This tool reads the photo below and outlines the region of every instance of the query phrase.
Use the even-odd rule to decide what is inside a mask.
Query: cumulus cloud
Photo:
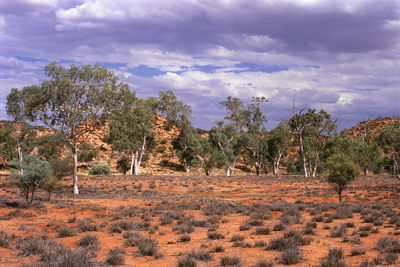
[[[159,90],[174,89],[179,97],[193,107],[198,125],[208,128],[218,116],[223,117],[224,110],[217,104],[228,95],[237,96],[248,100],[253,96],[265,95],[270,100],[264,107],[272,126],[277,122],[290,116],[289,110],[294,98],[297,103],[338,113],[345,127],[372,114],[378,116],[399,113],[398,106],[400,57],[400,3],[395,0],[340,1],[310,0],[304,1],[296,0],[188,0],[172,1],[150,0],[71,0],[16,0],[0,2],[0,37],[1,43],[0,66],[0,104],[11,88],[40,83],[43,78],[43,66],[51,61],[58,61],[66,66],[70,63],[85,64],[99,63],[113,70],[142,97],[155,96]]]

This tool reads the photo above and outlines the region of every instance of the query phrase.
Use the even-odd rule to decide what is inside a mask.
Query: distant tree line
[[[26,86],[20,90],[13,88],[7,97],[7,114],[13,118],[13,122],[6,122],[0,129],[0,156],[14,168],[13,176],[28,199],[28,191],[33,195],[38,186],[49,189],[49,197],[54,184],[63,176],[72,174],[74,195],[79,194],[78,183],[78,161],[89,161],[99,152],[84,143],[94,129],[97,121],[108,121],[110,127],[108,139],[114,150],[118,152],[118,167],[121,172],[136,175],[140,174],[141,165],[146,156],[156,145],[155,137],[156,129],[161,127],[174,128],[180,133],[171,143],[184,171],[189,172],[194,168],[203,170],[206,175],[212,175],[223,169],[226,176],[231,176],[238,167],[245,168],[257,175],[272,173],[278,176],[283,169],[288,173],[302,173],[306,177],[315,177],[320,173],[326,173],[341,197],[341,192],[348,181],[354,178],[360,173],[378,172],[383,169],[392,172],[400,180],[400,122],[389,124],[374,138],[367,130],[362,139],[342,137],[337,134],[337,121],[326,111],[292,106],[292,117],[279,123],[273,130],[267,130],[265,126],[267,119],[261,108],[268,100],[264,97],[254,97],[249,104],[245,104],[241,99],[229,96],[220,103],[226,110],[227,115],[208,131],[196,129],[192,124],[192,114],[191,107],[178,100],[172,90],[160,92],[158,97],[140,98],[130,91],[128,85],[120,81],[114,73],[98,65],[79,67],[73,64],[67,69],[53,62],[45,67],[46,80],[39,85]],[[48,134],[37,136],[36,127],[43,126],[50,130]],[[95,167],[100,170],[105,168]]]

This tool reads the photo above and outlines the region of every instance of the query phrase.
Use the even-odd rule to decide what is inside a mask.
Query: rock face
[[[354,137],[362,139],[369,141],[375,137],[379,135],[380,131],[384,128],[386,124],[392,123],[396,121],[400,121],[400,117],[386,117],[384,118],[378,118],[366,121],[361,122],[349,129],[346,129],[341,132],[341,136],[346,137]]]
[[[146,151],[145,156],[146,160],[141,164],[140,173],[143,174],[172,173],[179,168],[179,160],[176,156],[171,143],[173,139],[177,137],[179,133],[178,129],[174,126],[168,127],[162,122],[166,121],[160,117],[155,118],[155,125],[163,125],[154,130],[154,139],[155,147],[150,151]],[[112,145],[107,142],[109,134],[109,123],[107,122],[102,123],[98,122],[90,126],[93,127],[93,131],[88,135],[83,137],[85,140],[85,144],[98,149],[97,156],[89,162],[80,162],[79,167],[82,171],[89,168],[95,164],[108,164],[113,171],[117,171],[117,162],[122,155],[117,151],[113,150]]]
[[[174,173],[179,170],[180,166],[179,160],[176,155],[171,143],[173,139],[177,137],[179,133],[178,129],[174,126],[168,127],[162,122],[166,121],[160,117],[155,118],[155,125],[163,125],[154,130],[154,139],[155,147],[150,151],[146,151],[145,159],[142,163],[140,171],[141,174],[157,174]],[[97,155],[89,162],[79,162],[78,167],[81,171],[85,172],[86,171],[95,164],[106,164],[110,166],[113,172],[117,172],[116,165],[121,156],[121,154],[113,149],[112,145],[107,141],[109,134],[109,124],[107,121],[103,122],[96,121],[98,122],[90,122],[89,127],[93,129],[90,133],[82,137],[79,141],[83,142],[98,151]],[[52,131],[43,127],[35,127],[37,137],[49,134],[52,134]],[[7,121],[0,121],[0,127],[5,125]],[[67,149],[63,154],[65,156],[70,153]],[[0,164],[5,163],[0,155]]]

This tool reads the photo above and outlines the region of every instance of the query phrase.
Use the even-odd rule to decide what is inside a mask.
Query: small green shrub
[[[23,173],[15,171],[11,174],[11,178],[15,180],[17,185],[21,190],[25,196],[26,203],[31,204],[34,198],[34,194],[40,185],[47,179],[51,176],[52,172],[50,164],[46,161],[41,160],[34,156],[26,155],[22,161],[18,161],[16,160],[12,161],[11,165],[18,170],[22,170]],[[28,199],[30,193],[31,195],[30,201]]]
[[[89,171],[89,175],[110,175],[111,173],[111,169],[108,165],[102,164],[95,164]]]

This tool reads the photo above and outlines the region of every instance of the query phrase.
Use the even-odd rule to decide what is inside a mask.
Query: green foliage
[[[89,162],[96,158],[99,152],[99,149],[90,145],[91,144],[84,143],[79,147],[78,154],[78,161]]]
[[[22,161],[13,160],[11,164],[15,169],[21,169],[24,173],[13,172],[11,176],[16,182],[17,185],[25,195],[26,202],[28,203],[29,192],[31,194],[31,198],[29,204],[33,201],[34,194],[38,187],[51,176],[52,172],[50,164],[46,161],[41,160],[34,156],[26,155]]]
[[[328,140],[336,134],[336,124],[337,120],[332,121],[330,114],[323,110],[318,112],[314,109],[308,109],[306,113],[304,107],[303,107],[296,113],[293,107],[293,117],[287,122],[291,133],[295,136],[300,147],[300,152],[303,162],[304,177],[310,176],[315,177],[319,163],[319,158],[320,154],[324,149]]]
[[[52,134],[48,134],[36,138],[34,141],[34,145],[37,149],[37,154],[42,158],[43,158],[48,161],[52,159],[52,158],[59,157],[61,153],[64,149],[64,144],[65,146],[64,140],[57,135]]]
[[[124,175],[129,171],[130,167],[130,162],[128,158],[124,156],[122,156],[117,162],[117,167],[116,165],[117,170],[123,173]]]
[[[377,140],[378,143],[385,153],[391,160],[393,173],[400,179],[400,126],[400,122],[398,121],[390,124],[387,124],[381,132]]]
[[[238,154],[244,150],[246,160],[246,163],[255,167],[257,174],[260,174],[260,170],[266,169],[266,154],[267,146],[265,138],[266,134],[264,125],[267,121],[261,110],[261,106],[268,100],[264,97],[253,97],[251,103],[245,106],[240,99],[234,97],[228,96],[226,100],[219,103],[225,107],[229,115],[225,117],[225,121],[230,121],[230,124],[226,124],[226,134],[229,130],[232,138],[234,139],[228,142],[233,148],[228,147],[224,148],[221,142],[212,138],[214,147],[225,155],[225,169],[229,171],[229,164],[233,164],[236,160]],[[223,122],[217,122],[218,128],[222,129]],[[230,130],[235,130],[238,132],[233,135],[233,131]],[[230,150],[233,149],[233,154]]]
[[[367,174],[368,170],[376,170],[381,158],[381,153],[377,144],[373,143],[366,143],[359,139],[350,137],[335,137],[328,141],[325,149],[321,156],[323,162],[331,156],[339,153],[346,156],[354,161],[360,169],[364,171],[364,174]],[[323,169],[325,164],[321,164]]]
[[[326,167],[328,171],[328,182],[333,185],[339,196],[339,201],[342,202],[342,190],[346,187],[348,183],[355,179],[359,174],[359,169],[353,161],[347,157],[340,154],[336,154],[328,158],[326,163]]]
[[[17,142],[16,138],[12,133],[12,128],[13,130],[12,123],[10,122],[4,122],[0,128],[0,157],[4,159],[6,162],[10,162],[12,159],[17,157],[18,155],[16,150]]]
[[[286,154],[289,147],[291,143],[291,135],[286,121],[282,121],[278,126],[269,132],[269,136],[267,140],[267,152],[268,158],[270,162],[273,166],[274,174],[277,175],[279,174],[279,167],[282,159]]]
[[[199,161],[199,158],[202,152],[201,136],[197,133],[196,129],[189,125],[182,129],[177,137],[172,142],[173,148],[177,151],[177,155],[184,166],[185,166],[186,172],[188,172],[190,168],[194,164]]]
[[[88,122],[107,116],[118,104],[126,91],[129,91],[127,84],[119,82],[117,76],[111,71],[97,65],[92,66],[86,65],[79,68],[75,64],[71,64],[70,69],[66,70],[63,66],[53,62],[45,66],[45,74],[49,79],[42,82],[41,86],[36,86],[24,87],[21,93],[23,95],[24,115],[32,120],[36,120],[51,128],[55,134],[59,135],[65,142],[70,149],[74,156],[74,167],[78,164],[76,156],[78,139],[93,130],[91,126]],[[74,185],[74,194],[78,194],[77,177],[76,168],[74,168],[74,173],[73,177]]]
[[[174,125],[181,129],[185,127],[189,124],[192,117],[191,113],[192,113],[191,107],[189,105],[185,105],[182,101],[179,101],[175,95],[172,90],[168,90],[164,92],[159,92],[159,97],[158,104],[157,108],[160,114],[166,121],[169,126]]]
[[[212,161],[215,162],[218,168],[223,167],[225,168],[226,174],[228,177],[230,174],[230,168],[235,162],[240,151],[240,145],[238,137],[239,137],[239,133],[236,128],[234,124],[230,124],[224,125],[224,122],[217,122],[217,126],[211,128],[209,137],[212,148],[213,148],[211,156]]]
[[[33,149],[33,144],[36,133],[32,126],[26,122],[32,117],[29,114],[29,107],[27,107],[27,103],[29,103],[30,99],[29,91],[30,92],[32,91],[32,87],[24,87],[24,90],[20,91],[16,88],[12,88],[10,93],[7,96],[6,111],[9,116],[13,117],[14,123],[10,126],[12,126],[13,132],[16,138],[16,148],[18,152],[20,160],[22,160],[24,151],[30,153]]]
[[[103,164],[95,164],[89,171],[89,175],[109,175],[111,174],[111,170],[110,166]]]
[[[153,131],[154,127],[153,120],[157,113],[157,100],[154,98],[142,99],[136,98],[135,94],[131,93],[126,96],[125,102],[111,114],[110,129],[110,139],[115,149],[118,151],[126,153],[134,157],[135,169],[137,175],[144,152],[153,149]]]

